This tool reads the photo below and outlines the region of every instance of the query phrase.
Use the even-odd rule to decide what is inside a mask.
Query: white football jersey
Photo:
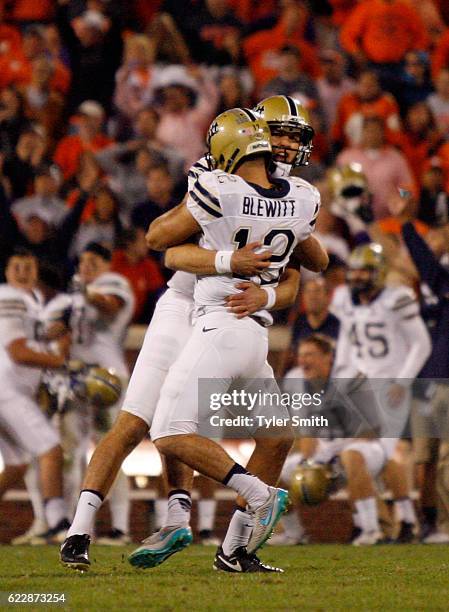
[[[98,294],[118,296],[125,303],[114,318],[108,317],[101,313],[87,301],[84,295],[79,292],[58,295],[45,306],[44,317],[47,322],[58,320],[64,320],[72,332],[72,340],[71,357],[89,363],[97,363],[104,367],[114,368],[120,376],[125,377],[129,375],[124,356],[123,345],[127,328],[132,316],[134,308],[134,296],[131,288],[126,278],[117,273],[109,272],[101,275],[94,281],[87,286],[87,290]]]
[[[34,395],[40,382],[41,369],[17,364],[12,361],[7,351],[7,346],[15,340],[26,337],[28,346],[36,350],[44,350],[45,345],[39,342],[39,319],[43,304],[42,296],[38,291],[29,292],[15,288],[7,284],[0,284],[0,291],[0,396],[6,398],[15,392],[24,393],[30,396]]]
[[[401,322],[420,316],[418,303],[414,292],[406,286],[385,287],[370,304],[355,304],[348,286],[343,284],[335,290],[330,310],[339,318],[341,325],[337,348],[337,361],[341,352],[341,359],[348,367],[348,376],[358,370],[370,378],[385,378],[394,379],[398,374],[406,358],[414,339],[403,334]],[[346,375],[337,371],[336,375],[342,378]],[[339,351],[339,345],[344,346],[345,351]]]
[[[176,271],[166,285],[175,290],[193,298],[196,279],[196,275],[182,271]],[[188,173],[188,191],[190,192],[199,176],[205,172],[209,171],[208,159],[204,156],[192,165]],[[270,166],[271,176],[275,178],[286,178],[289,176],[292,166],[288,164],[278,163],[273,162]]]
[[[189,194],[187,205],[190,211],[202,228],[203,232],[202,247],[214,250],[235,250],[257,240],[272,252],[271,264],[261,275],[247,279],[265,286],[276,287],[283,272],[296,245],[306,239],[313,231],[320,204],[319,192],[313,186],[299,178],[277,179],[277,188],[265,189],[256,185],[248,183],[238,176],[217,170],[200,174]],[[197,307],[205,307],[207,311],[225,308],[225,297],[238,291],[235,286],[239,280],[234,274],[199,277],[195,289],[195,303]],[[256,315],[263,317],[267,325],[272,322],[271,316],[264,310]]]

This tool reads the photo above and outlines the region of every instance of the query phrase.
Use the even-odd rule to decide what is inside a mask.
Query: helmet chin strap
[[[273,161],[274,168],[272,172],[271,171],[271,176],[275,178],[279,178],[288,177],[290,174],[293,165],[282,162],[279,162]]]

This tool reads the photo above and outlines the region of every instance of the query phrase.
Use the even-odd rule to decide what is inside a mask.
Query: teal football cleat
[[[128,560],[132,566],[145,569],[155,567],[161,564],[171,556],[187,547],[193,540],[192,532],[190,526],[169,526],[161,529],[142,541],[142,545],[129,555]]]
[[[253,515],[254,525],[247,547],[248,554],[255,553],[270,537],[276,525],[287,508],[289,500],[287,491],[279,488],[268,487],[269,491],[269,495],[267,501],[254,511]]]

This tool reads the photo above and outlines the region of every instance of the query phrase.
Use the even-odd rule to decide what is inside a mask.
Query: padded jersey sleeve
[[[15,340],[27,337],[25,321],[27,310],[25,298],[20,291],[15,290],[11,287],[4,286],[0,288],[0,342],[2,346],[6,347]]]
[[[215,174],[211,172],[205,172],[198,177],[189,193],[187,201],[187,207],[192,215],[202,228],[203,227],[216,220],[223,217],[220,201],[219,191],[217,185],[217,180]]]

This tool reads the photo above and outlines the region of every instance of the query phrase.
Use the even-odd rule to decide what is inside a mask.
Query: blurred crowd
[[[300,173],[320,188],[324,206],[316,229],[334,259],[329,274],[344,263],[354,243],[354,228],[333,203],[337,195],[328,168],[357,164],[366,178],[372,218],[367,218],[377,240],[387,240],[392,248],[400,246],[399,229],[403,220],[412,220],[421,235],[437,240],[448,220],[449,150],[449,12],[443,1],[386,0],[270,1],[199,0],[163,1],[81,0],[13,1],[0,1],[0,179],[1,183],[0,266],[16,244],[24,245],[41,258],[58,259],[69,277],[81,251],[92,240],[114,249],[113,269],[128,277],[137,295],[134,322],[149,322],[155,299],[168,275],[161,261],[146,253],[142,234],[157,215],[178,203],[185,191],[188,168],[205,152],[205,130],[213,116],[229,107],[252,105],[265,96],[279,94],[294,96],[307,108],[315,133],[311,165]],[[407,191],[406,206],[398,204],[398,187]]]

